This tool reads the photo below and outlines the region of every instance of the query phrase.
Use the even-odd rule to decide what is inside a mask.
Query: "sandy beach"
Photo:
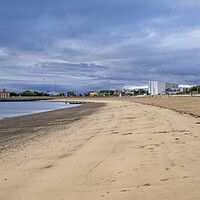
[[[200,150],[199,141],[200,119],[194,116],[155,106],[140,104],[131,100],[95,99],[91,100],[97,104],[85,104],[81,107],[67,109],[8,119],[0,120],[0,137],[1,151],[0,172],[1,176],[0,183],[0,200],[7,200],[86,200],[103,199],[112,200],[137,200],[150,199],[154,200],[167,199],[173,200],[186,199],[200,199]]]

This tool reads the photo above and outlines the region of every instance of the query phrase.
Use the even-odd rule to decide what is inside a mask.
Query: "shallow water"
[[[0,102],[0,119],[12,117],[24,115],[30,114],[37,113],[54,110],[65,108],[67,108],[79,106],[80,105],[76,105],[66,104],[63,102]]]

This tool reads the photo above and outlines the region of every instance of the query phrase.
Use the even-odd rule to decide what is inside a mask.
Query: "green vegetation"
[[[34,91],[32,92],[28,90],[20,93],[18,93],[18,96],[50,96],[46,93]]]
[[[139,95],[149,94],[148,93],[148,91],[143,89],[138,89],[140,90],[132,90],[131,92],[135,93],[134,94],[134,96]]]
[[[196,86],[194,86],[190,88],[185,88],[184,87],[183,92],[176,93],[179,94],[199,94],[200,92],[200,85]]]
[[[64,93],[60,93],[59,96],[65,96],[65,94]]]
[[[114,91],[112,90],[101,90],[100,93],[104,93],[106,97],[107,96],[113,96],[114,95]]]
[[[200,85],[196,86],[194,86],[190,88],[190,92],[193,93],[200,93]]]
[[[18,94],[14,92],[10,92],[10,96],[18,96]]]
[[[31,91],[27,90],[25,91],[20,93],[10,92],[10,95],[11,97],[14,96],[12,97],[17,96],[51,96],[47,93],[46,93],[35,91]],[[65,96],[65,94],[63,93],[61,93],[59,94],[54,96]]]
[[[84,93],[85,98],[86,97],[90,95],[88,93]]]

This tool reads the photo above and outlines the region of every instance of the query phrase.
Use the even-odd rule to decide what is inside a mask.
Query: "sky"
[[[177,83],[183,85],[196,85],[200,83],[200,0],[170,0],[166,1],[160,0],[72,0],[0,0],[0,90],[5,88],[9,91],[14,91],[18,92],[26,90],[49,91],[63,92],[68,90],[85,91],[93,90],[96,91],[107,89],[140,88],[146,88],[149,80]]]

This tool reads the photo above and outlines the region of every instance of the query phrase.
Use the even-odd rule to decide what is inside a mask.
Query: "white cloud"
[[[179,85],[179,87],[185,88],[189,88],[193,86],[194,85]]]
[[[148,38],[152,38],[156,36],[156,34],[157,33],[153,32],[149,34],[148,37]]]
[[[131,85],[127,86],[124,86],[124,89],[132,89],[130,90],[139,89],[147,89],[148,87],[148,85],[140,85],[142,86],[138,85]]]
[[[0,47],[0,57],[4,57],[9,55],[8,54],[7,49]]]
[[[178,49],[187,49],[196,48],[200,48],[200,29],[195,29],[197,30],[192,30],[184,33],[180,33],[172,34],[164,38],[160,45],[157,46],[164,47],[168,47]]]

